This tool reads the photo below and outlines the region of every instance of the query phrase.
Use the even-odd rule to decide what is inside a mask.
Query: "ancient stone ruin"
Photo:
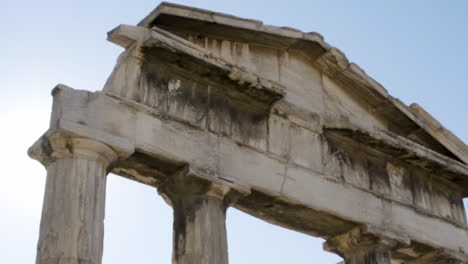
[[[52,90],[53,104],[50,127],[30,149],[29,155],[47,168],[47,179],[36,263],[100,264],[102,259],[106,179],[109,172],[155,187],[174,210],[173,263],[228,264],[225,212],[230,206],[279,226],[325,239],[324,249],[342,256],[347,264],[364,263],[468,263],[468,229],[462,198],[468,196],[468,147],[415,103],[409,107],[388,94],[386,90],[336,48],[330,47],[318,33],[304,33],[291,28],[265,25],[260,21],[167,3],[162,3],[136,26],[121,25],[108,33],[108,40],[125,48],[102,91],[90,92],[59,85]]]

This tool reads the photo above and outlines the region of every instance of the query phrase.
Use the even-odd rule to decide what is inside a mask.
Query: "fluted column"
[[[169,178],[158,188],[160,193],[173,208],[174,217],[173,230],[173,252],[172,263],[177,264],[228,264],[228,259],[227,238],[225,222],[226,212],[228,205],[237,194],[231,189],[227,187],[206,181],[198,178],[185,175],[183,171]]]
[[[80,138],[71,138],[56,134],[52,136],[41,138],[29,151],[30,156],[41,162],[47,168],[47,175],[36,261],[37,264],[100,264],[102,260],[103,246],[106,180],[108,166],[117,158],[117,154],[107,145],[90,139]]]

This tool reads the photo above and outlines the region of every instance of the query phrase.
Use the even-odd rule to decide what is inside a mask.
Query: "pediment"
[[[453,159],[468,164],[468,147],[459,139],[416,104],[408,106],[390,95],[385,88],[369,76],[356,63],[350,63],[344,54],[324,41],[319,33],[304,33],[296,29],[266,25],[261,21],[241,18],[225,14],[168,3],[162,3],[137,25],[141,27],[161,29],[191,42],[233,65],[285,86],[285,99],[277,103],[276,109],[283,114],[293,111],[296,116],[302,116],[303,122],[315,123],[311,126],[333,127],[355,126],[370,130],[375,129],[396,134]]]

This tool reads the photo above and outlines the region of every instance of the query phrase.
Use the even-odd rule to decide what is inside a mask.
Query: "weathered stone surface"
[[[125,157],[133,153],[135,146],[135,134],[136,118],[134,110],[125,106],[114,99],[99,92],[93,93],[81,90],[75,90],[64,85],[58,85],[51,91],[54,98],[53,107],[49,130],[44,134],[48,136],[58,132],[74,135],[85,138],[91,138],[101,142],[110,146],[121,155]],[[121,123],[125,123],[124,127]]]
[[[430,212],[432,211],[431,197],[432,195],[432,184],[429,177],[424,175],[424,173],[419,169],[413,169],[412,173],[413,187],[414,185],[413,191],[414,203],[417,207]]]
[[[301,204],[355,222],[373,223],[411,234],[412,239],[432,245],[443,246],[455,250],[467,243],[466,230],[432,216],[432,212],[421,214],[408,205],[392,203],[388,206],[383,206],[383,200],[366,190],[361,190],[328,179],[319,174],[289,165],[287,169],[283,159],[276,159],[274,155],[240,145],[231,139],[213,134],[175,120],[164,120],[148,107],[99,93],[94,96],[105,98],[96,99],[106,108],[119,113],[120,109],[130,109],[137,124],[131,123],[136,132],[127,132],[125,142],[135,142],[135,148],[149,155],[166,159],[168,163],[181,164],[189,164],[191,169],[196,175],[217,181],[222,181],[240,190],[252,188],[264,191],[275,197]],[[99,118],[99,115],[89,115],[92,109],[82,108],[82,116],[77,114],[68,116],[65,111],[63,115],[69,117],[67,123],[74,124],[83,119],[94,127],[84,126],[67,126],[67,133],[78,135],[83,132],[85,136],[100,127],[101,131],[112,131],[110,126],[114,123],[119,123],[125,126],[125,115],[113,115],[114,121],[100,124],[86,119]],[[386,174],[387,170],[386,163],[377,163],[381,166],[371,170]],[[112,138],[112,134],[100,133],[103,139]],[[62,120],[58,114],[56,123],[61,124]],[[83,93],[78,91],[75,95],[80,99]],[[271,217],[265,214],[258,217],[266,218]],[[390,182],[382,181],[383,187]],[[122,131],[133,131],[122,127]],[[114,140],[108,140],[108,142],[121,142]]]
[[[457,222],[463,225],[467,225],[467,215],[465,214],[465,210],[463,200],[461,197],[460,193],[455,192],[451,192],[449,195],[449,201],[452,213],[452,218]]]
[[[380,195],[390,196],[390,181],[388,172],[386,169],[385,163],[381,160],[375,159],[369,159],[368,167],[368,171],[370,180],[370,186],[372,191]]]
[[[289,103],[310,112],[318,114],[322,112],[324,107],[321,74],[319,71],[314,68],[309,66],[310,62],[307,57],[302,54],[298,51],[290,50],[292,51],[283,51],[278,52],[279,70],[278,68],[279,82],[286,84],[288,88],[284,102]]]
[[[241,146],[225,138],[220,138],[219,153],[219,175],[224,179],[248,188],[252,188],[264,190],[270,193],[280,194],[284,178],[286,165],[280,162],[254,150]]]
[[[365,225],[354,228],[348,232],[336,236],[328,239],[324,245],[325,250],[337,253],[345,259],[345,263],[351,263],[388,264],[393,263],[392,261],[391,252],[393,248],[403,245],[408,245],[409,241],[407,237],[398,234],[385,232],[369,225]]]
[[[61,261],[62,252],[70,258],[99,263],[102,246],[100,241],[102,196],[90,192],[102,193],[107,170],[157,188],[174,209],[174,263],[228,263],[224,221],[226,208],[230,205],[274,224],[327,239],[331,250],[343,256],[347,263],[468,263],[468,231],[462,199],[468,195],[468,151],[467,146],[416,105],[408,107],[388,94],[384,88],[338,50],[325,43],[319,34],[265,25],[261,22],[167,3],[163,3],[137,26],[121,25],[108,33],[109,40],[125,48],[102,92],[79,91],[59,84],[53,91],[54,101],[50,127],[43,139],[32,148],[33,156],[48,167],[48,191],[61,185],[65,191],[79,184],[81,196],[74,192],[68,198],[60,191],[46,192],[38,261]],[[74,144],[62,144],[59,152],[42,142],[54,142],[55,138],[77,139],[107,147],[111,151],[85,148],[73,148]],[[84,212],[84,218],[70,219],[54,211],[50,204],[56,202],[54,197],[64,198],[58,208],[66,206],[71,215]],[[97,237],[80,238],[79,227],[82,223]],[[51,239],[60,239],[71,231],[70,239],[58,246]],[[100,209],[95,214],[88,211],[92,202]],[[232,199],[232,193],[242,194],[240,200]],[[71,226],[69,230],[61,228],[65,222]],[[76,204],[76,199],[84,199],[85,204]],[[89,184],[95,176],[98,180],[93,185]]]
[[[174,209],[173,238],[173,252],[172,263],[179,264],[228,264],[227,236],[225,222],[227,205],[229,204],[228,197],[229,188],[210,183],[209,181],[202,180],[187,176],[183,169],[165,181],[159,186],[158,190],[165,198]]]
[[[104,219],[105,207],[106,176],[108,167],[117,157],[117,153],[107,146],[96,141],[82,138],[67,138],[61,135],[54,135],[47,138],[42,138],[30,151],[31,156],[43,162],[47,169],[47,177],[41,222],[36,263],[41,264],[57,263],[58,264],[101,263],[103,251]]]
[[[269,136],[268,141],[268,151],[286,159],[289,159],[290,153],[289,155],[290,147],[290,124],[289,120],[280,116],[272,113],[269,117],[268,136]]]
[[[466,155],[468,151],[468,146],[458,138],[451,132],[445,128],[434,118],[420,106],[416,103],[410,104],[410,110],[412,113],[412,115],[410,114],[415,121],[426,129],[428,133],[440,141],[443,142],[444,146],[455,153],[457,157],[466,163],[468,163],[468,159]]]
[[[370,176],[367,170],[368,170],[369,162],[362,153],[346,153],[341,155],[342,169],[342,176],[346,182],[354,186],[362,188],[366,190],[370,189]]]
[[[378,116],[375,115],[367,102],[360,98],[354,93],[342,89],[334,80],[327,76],[323,76],[323,83],[325,111],[325,118],[334,118],[346,123],[356,124],[367,129],[367,130],[372,131],[376,127],[381,129],[385,129],[385,124],[383,120],[379,120]]]
[[[346,157],[344,152],[336,147],[334,142],[328,141],[324,141],[323,144],[322,156],[323,168],[323,173],[328,176],[338,181],[342,180],[344,176],[344,173],[346,173],[347,177],[353,177],[347,170],[347,166],[342,166],[345,161]],[[370,189],[370,184],[367,188]]]
[[[295,125],[291,125],[289,134],[290,140],[290,160],[291,162],[309,169],[319,172],[323,171],[322,160],[322,152],[321,139],[318,133],[316,133],[302,127]]]
[[[449,190],[437,184],[433,184],[432,187],[432,196],[431,194],[433,212],[438,215],[444,218],[452,218],[451,211],[451,207],[449,201]]]
[[[388,161],[386,165],[387,173],[389,179],[392,196],[395,200],[400,201],[407,204],[412,204],[413,200],[412,189],[412,184],[410,171],[404,167],[396,165]]]
[[[412,264],[463,264],[468,263],[468,258],[462,254],[457,253],[457,252],[442,250],[438,250],[424,255],[417,259],[417,260],[405,262],[405,263]]]
[[[349,219],[354,219],[359,222],[380,223],[384,221],[382,201],[373,197],[370,193],[359,190],[325,178],[318,174],[307,170],[293,167],[288,167],[286,172],[287,176],[283,186],[282,192],[284,196],[318,210],[330,212],[334,215],[340,215]]]
[[[213,134],[204,132],[174,121],[168,120],[162,120],[146,113],[138,113],[136,121],[136,130],[135,147],[146,153],[151,153],[169,160],[188,163],[194,166],[202,168],[211,174],[218,170],[219,157],[218,156],[218,137]]]

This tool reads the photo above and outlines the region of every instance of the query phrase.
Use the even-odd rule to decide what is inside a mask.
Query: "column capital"
[[[32,158],[40,162],[46,167],[51,163],[62,158],[78,158],[90,160],[99,160],[106,166],[107,166],[118,158],[117,152],[107,145],[98,141],[92,139],[72,136],[62,133],[53,133],[51,136],[46,133],[29,148],[28,155]]]
[[[199,199],[199,198],[206,199],[217,199],[223,201],[226,207],[235,202],[246,194],[227,185],[221,183],[208,180],[189,173],[188,168],[183,168],[174,174],[169,176],[162,182],[158,185],[158,192],[160,193],[167,203],[173,206],[173,201],[184,199],[184,200]]]
[[[361,225],[363,226],[358,226],[345,233],[329,238],[324,244],[324,250],[331,252],[336,253],[346,259],[357,254],[366,254],[369,252],[389,252],[398,247],[411,244],[409,238],[387,230],[382,230],[370,225]]]

